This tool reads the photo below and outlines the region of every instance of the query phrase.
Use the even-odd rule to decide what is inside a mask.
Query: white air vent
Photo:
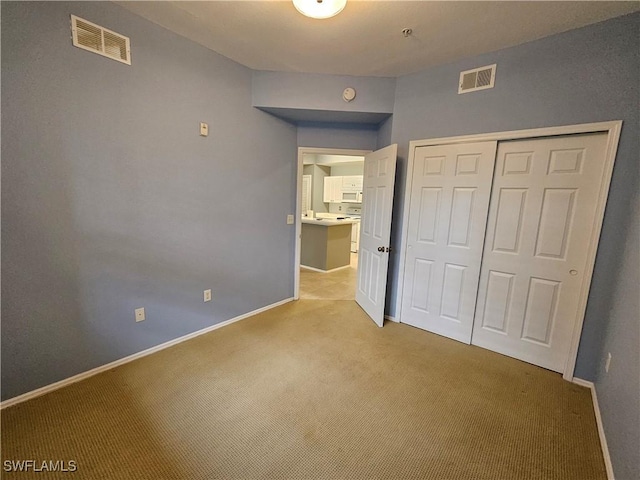
[[[492,88],[494,87],[496,64],[487,66],[461,72],[460,75],[458,94],[465,93]]]
[[[71,14],[71,22],[73,45],[80,48],[99,54],[126,64],[131,65],[130,48],[130,42],[129,38]]]

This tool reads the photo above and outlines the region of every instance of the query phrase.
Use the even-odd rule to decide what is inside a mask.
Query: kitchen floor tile
[[[311,270],[301,269],[300,273],[300,299],[306,299],[329,300],[354,300],[357,283],[357,267],[358,257],[357,253],[352,253],[350,267],[328,273],[316,272]]]

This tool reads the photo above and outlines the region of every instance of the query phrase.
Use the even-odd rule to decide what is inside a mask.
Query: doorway
[[[357,277],[359,238],[364,167],[364,155],[370,151],[320,148],[300,148],[298,158],[299,185],[297,220],[300,224],[297,239],[296,298],[312,300],[355,300]]]
[[[341,198],[343,202],[350,199],[352,203],[361,203],[361,225],[357,251],[358,256],[355,300],[377,326],[383,327],[390,245],[391,223],[397,154],[397,144],[392,144],[372,152],[361,152],[359,156],[364,156],[363,176],[342,176],[339,195],[336,182],[324,182],[324,198]],[[294,268],[294,300],[300,299],[300,266],[305,265],[321,272],[350,267],[349,253],[354,221],[345,217],[332,219],[318,219],[314,212],[302,212],[304,154],[330,153],[337,154],[335,150],[299,148],[296,220],[296,248]],[[315,244],[317,248],[302,249],[302,243]],[[341,155],[355,155],[353,150],[337,151]],[[353,202],[353,194],[358,200]]]

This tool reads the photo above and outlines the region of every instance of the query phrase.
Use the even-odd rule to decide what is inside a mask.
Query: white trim
[[[610,132],[621,127],[623,121],[610,121],[594,123],[549,127],[521,130],[498,132],[489,132],[489,133],[436,138],[410,141],[410,155],[412,155],[415,147],[422,146],[489,141],[501,141],[530,138],[587,133],[604,132]]]
[[[321,273],[329,273],[337,271],[346,269],[351,267],[351,265],[346,265],[332,269],[328,270],[323,270],[316,268],[300,264],[300,268],[301,268]]]
[[[357,156],[363,156],[372,151],[370,150],[346,149],[311,147],[298,147],[297,164],[296,198],[295,215],[295,241],[294,264],[294,286],[293,299],[297,301],[300,297],[300,275],[301,243],[302,193],[303,158],[305,154],[342,155]]]
[[[605,434],[597,397],[596,388],[594,383],[589,381],[574,377],[571,382],[575,384],[591,389],[591,394],[598,431],[601,447],[606,469],[607,476],[608,480],[614,480],[614,473]]]
[[[389,315],[385,315],[383,319],[391,321],[395,323],[400,323],[398,319],[395,317]]]
[[[231,324],[274,308],[292,301],[294,298],[288,298],[230,319],[180,337],[131,355],[73,376],[12,398],[4,401],[0,403],[0,410],[4,409],[51,392],[88,378],[103,372],[157,352]]]
[[[585,280],[582,285],[578,307],[578,315],[575,322],[571,342],[563,375],[564,379],[569,381],[573,378],[586,307],[604,215],[621,129],[622,121],[609,121],[596,123],[571,125],[502,132],[498,132],[410,141],[409,152],[406,172],[405,191],[403,206],[403,216],[398,283],[398,289],[396,294],[397,316],[400,322],[402,321],[402,302],[407,245],[408,219],[411,199],[409,194],[412,180],[416,147],[451,144],[490,141],[503,141],[521,139],[602,132],[607,133],[607,141],[603,179],[599,193],[595,221],[590,237],[587,262],[585,269]]]

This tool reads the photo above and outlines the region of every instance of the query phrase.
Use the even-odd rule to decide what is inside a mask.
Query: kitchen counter
[[[347,218],[340,220],[329,218],[314,218],[302,217],[302,224],[312,224],[324,226],[331,226],[347,224],[351,225],[359,220],[356,219],[351,219]]]
[[[357,220],[346,219],[342,220],[332,219],[319,219],[303,218],[301,228],[301,266],[325,272],[344,267],[350,265],[351,243],[352,226]]]

